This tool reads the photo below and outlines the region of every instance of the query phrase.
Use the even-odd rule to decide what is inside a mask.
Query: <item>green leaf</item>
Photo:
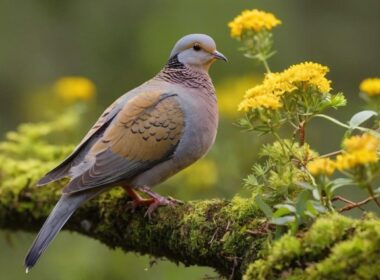
[[[318,210],[316,209],[311,201],[308,202],[306,207],[308,212],[309,212],[312,217],[316,217],[318,214]]]
[[[271,132],[271,128],[267,127],[269,126],[263,125],[258,125],[260,126],[255,126],[254,125],[253,130],[260,132],[262,132],[264,134]]]
[[[244,179],[244,187],[249,188],[256,188],[264,186],[258,182],[260,181],[258,181],[256,176],[253,174],[251,174],[247,176],[248,177]]]
[[[293,216],[287,215],[289,216],[278,217],[280,218],[275,218],[271,219],[271,223],[278,225],[286,225],[291,223],[295,221],[295,216]]]
[[[345,106],[347,103],[347,101],[344,96],[342,92],[340,92],[334,95],[328,94],[325,95],[325,99],[321,102],[318,108],[319,113],[320,112],[328,108],[333,108],[335,109],[339,107]]]
[[[355,128],[369,119],[374,116],[378,116],[377,112],[369,110],[365,110],[360,112],[359,112],[354,115],[349,122],[349,124],[351,128]]]
[[[320,200],[321,197],[320,196],[319,190],[318,189],[314,189],[313,191],[312,189],[313,198],[317,200]]]
[[[314,186],[307,182],[297,182],[297,185],[306,190],[314,190],[315,188]]]
[[[338,189],[342,187],[350,185],[354,185],[355,183],[351,180],[353,179],[345,178],[338,178],[332,181],[331,182],[332,186],[331,188],[331,192],[333,193]]]
[[[288,215],[292,213],[288,208],[282,207],[284,208],[280,208],[275,211],[273,215],[273,218],[278,218],[283,216]]]
[[[270,206],[263,200],[262,196],[258,195],[255,198],[255,200],[260,209],[263,211],[267,218],[271,218],[273,216],[273,212]]]
[[[295,213],[296,211],[295,207],[293,205],[287,204],[278,204],[274,206],[277,209],[285,208],[286,209],[290,212]]]
[[[327,210],[326,207],[321,204],[320,202],[316,201],[309,201],[311,205],[312,205],[314,209],[320,213],[324,213],[328,211]]]
[[[256,176],[260,177],[265,175],[267,172],[269,168],[266,162],[265,165],[262,165],[257,163],[253,165],[252,170]]]
[[[296,203],[296,211],[297,215],[302,216],[303,216],[304,213],[306,209],[307,203],[310,198],[311,194],[310,191],[306,190],[304,191],[303,191],[298,195]]]
[[[346,106],[347,102],[347,101],[343,93],[341,92],[338,93],[332,96],[331,100],[331,104],[330,106],[334,108],[345,106]]]

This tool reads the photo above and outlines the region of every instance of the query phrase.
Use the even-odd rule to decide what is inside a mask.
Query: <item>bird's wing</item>
[[[88,152],[85,160],[92,161],[91,166],[79,176],[75,177],[63,191],[65,193],[72,193],[96,187],[111,185],[126,180],[130,179],[159,163],[169,159],[172,155],[181,138],[185,126],[184,115],[175,93],[164,93],[157,91],[147,91],[139,94],[128,101],[107,128],[102,137],[98,139]]]
[[[41,186],[60,179],[64,177],[69,175],[69,171],[73,164],[73,161],[78,157],[79,153],[87,147],[89,142],[97,135],[101,133],[107,126],[121,109],[122,108],[120,105],[121,98],[119,98],[105,110],[93,126],[88,132],[82,140],[76,147],[72,153],[67,157],[56,167],[49,172],[42,178],[38,181],[37,185]]]
[[[122,107],[117,105],[120,105],[121,98],[119,98],[106,109],[96,122],[91,128],[81,141],[74,150],[74,152],[73,153],[81,147],[90,138],[105,124],[114,118],[119,111],[120,111]]]

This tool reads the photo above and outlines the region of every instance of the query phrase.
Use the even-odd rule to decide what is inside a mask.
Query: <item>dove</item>
[[[146,213],[149,217],[157,207],[176,204],[176,200],[162,196],[152,191],[153,187],[164,181],[204,156],[215,142],[218,124],[218,110],[215,90],[208,72],[212,63],[217,60],[227,61],[226,57],[216,50],[216,44],[212,38],[204,34],[191,34],[183,37],[175,44],[168,61],[159,73],[151,79],[120,97],[108,107],[74,150],[65,160],[38,181],[37,186],[42,186],[66,177],[70,178],[69,183],[64,187],[61,197],[45,222],[33,243],[25,259],[26,273],[31,269],[71,216],[83,203],[113,187],[122,186],[132,199],[133,207],[144,206],[148,207]],[[145,199],[141,194],[150,197]]]

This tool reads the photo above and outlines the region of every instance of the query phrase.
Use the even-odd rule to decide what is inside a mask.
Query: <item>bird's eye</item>
[[[194,44],[193,49],[196,51],[200,51],[201,50],[201,46],[198,44]]]

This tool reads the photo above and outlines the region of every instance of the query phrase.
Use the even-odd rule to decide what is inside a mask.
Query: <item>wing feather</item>
[[[142,172],[153,167],[153,166],[170,158],[179,142],[181,138],[185,124],[183,112],[177,99],[175,94],[169,94],[151,91],[141,93],[128,101],[107,128],[101,138],[91,147],[85,159],[93,164],[82,174],[72,180],[68,186],[64,189],[64,193],[72,193],[96,187],[114,184],[126,180],[131,179]]]
[[[93,143],[93,139],[104,131],[110,123],[120,110],[120,98],[117,100],[106,109],[82,140],[76,147],[72,153],[68,156],[56,167],[50,171],[42,178],[37,182],[38,187],[60,179],[69,175],[70,168],[77,163],[78,160],[81,161],[81,155],[85,154],[89,146]]]

